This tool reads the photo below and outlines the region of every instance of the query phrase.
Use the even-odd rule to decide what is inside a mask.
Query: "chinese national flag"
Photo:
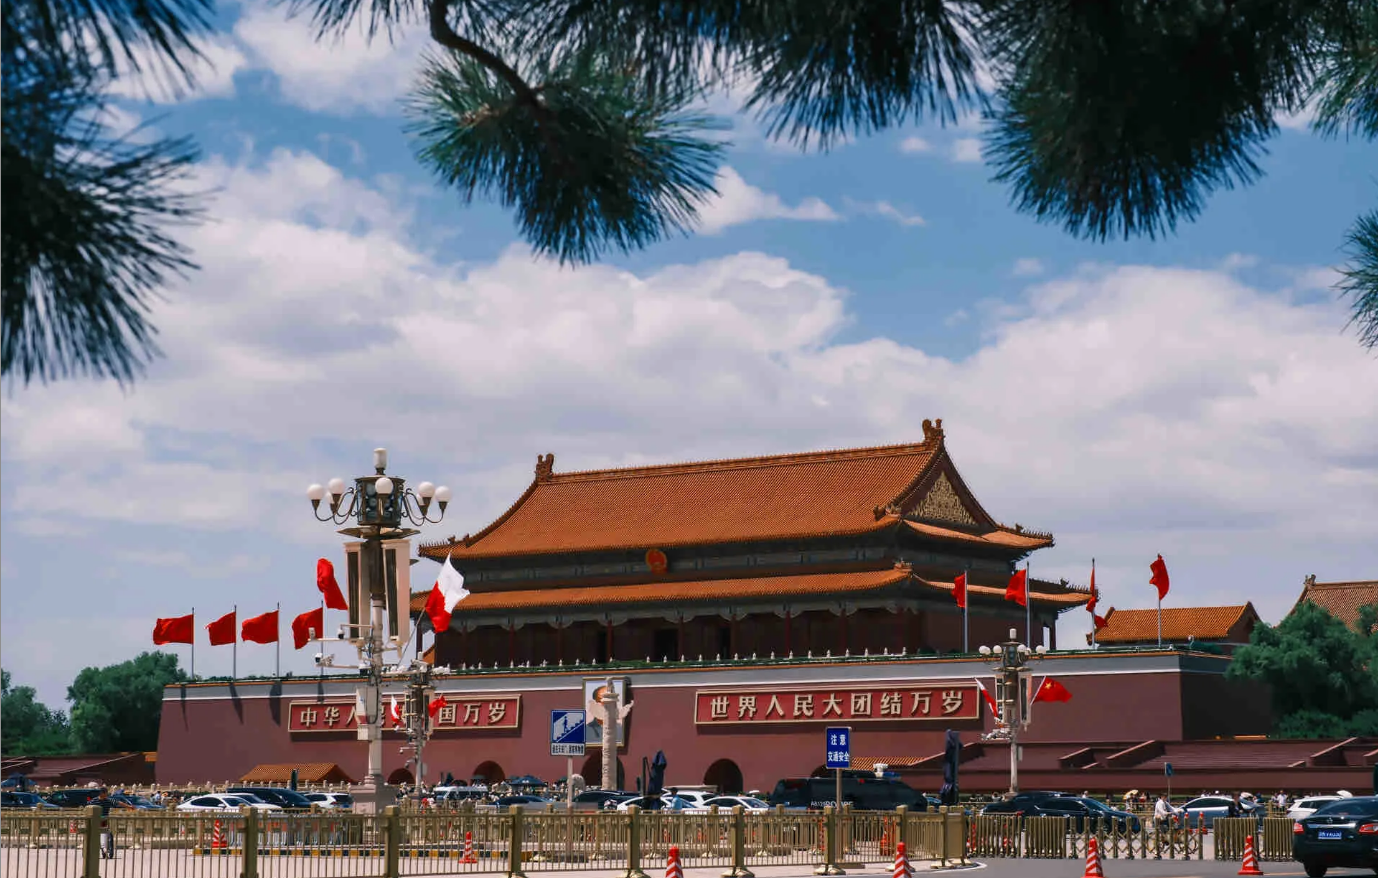
[[[1010,579],[1006,592],[1005,599],[1013,601],[1022,606],[1027,606],[1028,596],[1027,569],[1016,571]]]
[[[211,645],[227,645],[235,643],[236,621],[236,611],[231,612],[206,625]]]
[[[1045,678],[1034,697],[1032,701],[1067,702],[1071,700],[1072,694],[1065,686],[1051,678]]]
[[[323,609],[319,607],[313,610],[301,614],[294,618],[292,625],[295,649],[299,650],[308,644],[313,637],[318,638],[323,636]]]
[[[1153,574],[1149,583],[1157,587],[1159,600],[1163,599],[1169,591],[1169,575],[1164,561],[1160,553],[1156,560],[1149,566]]]
[[[278,642],[279,636],[279,626],[278,611],[276,610],[245,620],[241,626],[241,637],[243,641],[265,644]]]
[[[1094,560],[1090,578],[1090,598],[1085,606],[1086,610],[1094,616],[1098,603],[1098,592],[1096,586]]]
[[[336,580],[332,563],[328,559],[322,558],[317,561],[316,577],[318,590],[323,594],[326,607],[337,610],[349,610],[348,604]]]
[[[441,708],[446,706],[448,702],[443,694],[430,702],[428,706],[428,714],[433,721]]]
[[[183,616],[157,619],[153,633],[153,644],[162,645],[173,643],[194,644],[194,613]]]
[[[1097,614],[1093,614],[1093,617],[1095,628],[1098,631],[1108,627],[1108,620],[1109,614],[1102,616]]]
[[[967,605],[967,578],[965,572],[955,577],[953,585],[953,596],[957,606],[961,608],[965,609]]]

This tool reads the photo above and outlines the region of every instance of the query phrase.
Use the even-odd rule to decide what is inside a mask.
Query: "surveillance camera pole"
[[[1022,683],[1030,674],[1029,661],[1044,658],[1045,648],[1041,645],[1034,651],[1017,639],[1017,629],[1010,629],[1008,640],[995,646],[982,646],[979,651],[982,655],[996,659],[993,668],[996,673],[998,702],[1000,710],[996,729],[984,736],[983,740],[1007,740],[1009,744],[1010,762],[1010,797],[1018,793],[1019,734],[1022,729],[1027,729],[1030,722],[1030,706],[1024,694]]]

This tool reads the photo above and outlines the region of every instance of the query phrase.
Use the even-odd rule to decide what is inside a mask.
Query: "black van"
[[[868,772],[844,772],[842,780],[842,801],[857,810],[892,810],[903,804],[912,812],[927,811],[927,801],[923,795],[898,779],[891,777],[878,777]],[[817,810],[836,803],[836,779],[812,777],[808,778],[790,778],[779,781],[769,797],[770,804],[794,808]]]

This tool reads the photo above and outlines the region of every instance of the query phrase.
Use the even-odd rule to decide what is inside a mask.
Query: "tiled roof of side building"
[[[452,552],[458,558],[506,557],[588,551],[662,548],[750,541],[857,535],[894,527],[942,471],[956,476],[946,452],[941,422],[925,422],[922,443],[689,463],[565,473],[555,473],[553,454],[538,457],[535,480],[509,510],[476,535],[422,546],[421,554],[439,561]],[[944,487],[962,507],[955,512],[974,531],[1014,535],[987,514],[964,487],[956,491],[948,481]],[[1036,548],[1052,541],[999,538],[986,542],[1009,549]]]
[[[1256,621],[1258,616],[1251,604],[1233,606],[1170,608],[1162,609],[1162,640],[1180,642],[1192,638],[1203,641],[1226,640],[1237,623],[1249,616]],[[1103,644],[1155,643],[1158,637],[1158,613],[1156,609],[1118,609],[1109,615],[1107,627],[1096,633],[1096,642]]]
[[[897,566],[887,569],[868,571],[685,581],[659,581],[615,585],[554,587],[472,593],[455,606],[455,614],[555,607],[596,606],[612,604],[652,604],[833,595],[872,591],[910,581],[921,587],[950,592],[953,583],[931,581],[914,576],[906,567]],[[1030,590],[1035,604],[1069,608],[1085,602],[1086,595],[1074,592],[1046,593]],[[1003,599],[1004,588],[971,585],[967,588],[969,595]],[[411,597],[412,612],[423,612],[428,593],[418,592]]]
[[[1355,627],[1358,621],[1360,608],[1369,604],[1378,604],[1378,579],[1370,580],[1316,583],[1314,576],[1308,576],[1298,603],[1309,601],[1327,610],[1333,615],[1351,627]]]

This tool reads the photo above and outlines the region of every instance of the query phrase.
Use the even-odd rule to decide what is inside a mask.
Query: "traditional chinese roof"
[[[1356,627],[1359,620],[1359,608],[1369,604],[1378,604],[1378,580],[1330,582],[1324,583],[1316,582],[1314,576],[1307,576],[1302,594],[1297,603],[1309,601],[1323,608],[1352,628]]]
[[[298,782],[321,783],[355,782],[335,763],[287,763],[285,764],[261,764],[256,766],[240,778],[240,783],[276,783],[285,784],[291,782],[292,770],[297,769]]]
[[[1018,551],[1052,544],[1051,535],[1028,534],[1000,525],[981,507],[964,484],[948,456],[941,421],[925,423],[922,443],[556,474],[553,454],[538,456],[535,479],[511,508],[479,533],[420,547],[420,554],[440,561],[452,552],[457,560],[597,551],[664,549],[684,546],[861,535],[899,526],[906,519],[919,536],[979,543]]]
[[[1162,609],[1162,637],[1164,641],[1181,642],[1191,638],[1201,641],[1247,642],[1250,631],[1260,618],[1250,603],[1235,606],[1168,608]],[[1158,637],[1158,613],[1156,609],[1131,609],[1127,610],[1114,610],[1108,614],[1106,627],[1097,632],[1095,640],[1102,645],[1145,644],[1157,643]]]
[[[953,583],[917,578],[907,566],[897,565],[886,569],[850,572],[701,580],[657,581],[619,585],[551,587],[471,593],[455,607],[455,614],[571,607],[604,606],[614,604],[665,604],[732,600],[794,598],[819,598],[860,594],[908,583],[924,589],[951,592]],[[1076,606],[1086,601],[1087,595],[1072,591],[1058,592],[1051,583],[1036,583],[1031,592],[1034,602],[1062,609]],[[1004,587],[970,585],[968,595],[1004,598]],[[427,593],[419,592],[412,595],[411,612],[424,612]],[[1040,593],[1039,586],[1049,591]]]

